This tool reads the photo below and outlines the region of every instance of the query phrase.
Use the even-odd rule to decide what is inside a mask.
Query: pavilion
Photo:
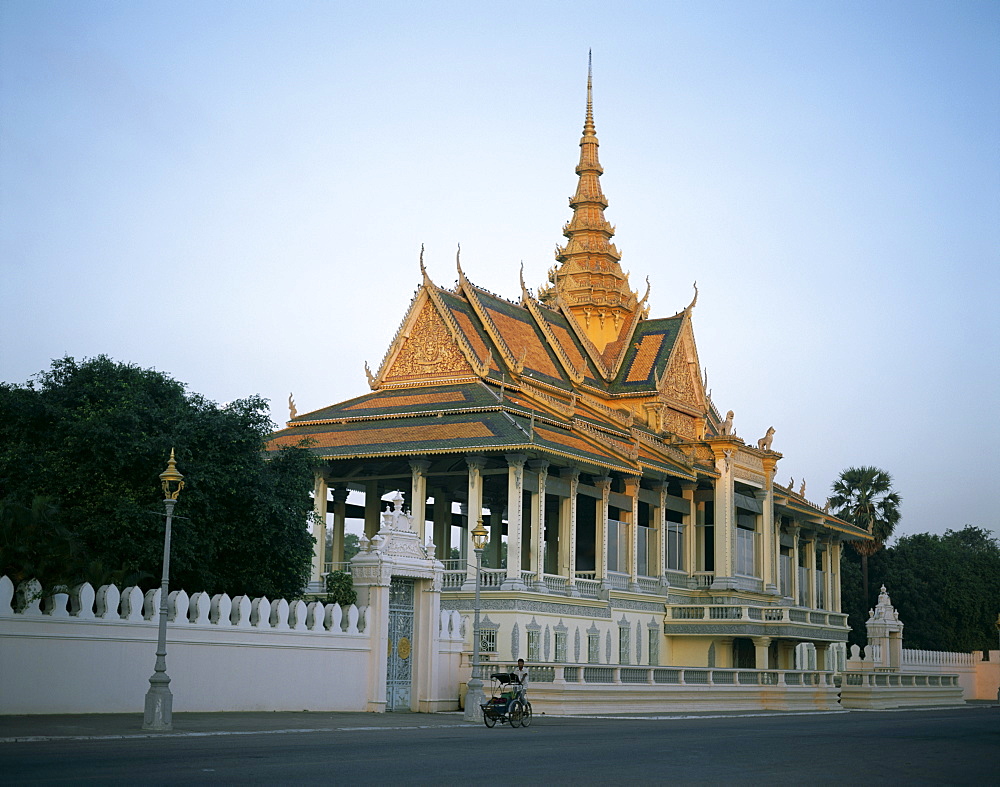
[[[458,260],[458,285],[451,290],[433,283],[420,259],[422,280],[376,373],[366,369],[370,393],[293,418],[271,440],[272,450],[307,439],[324,464],[316,479],[315,582],[343,561],[344,524],[354,511],[364,517],[366,541],[377,535],[385,495],[399,489],[420,540],[444,565],[440,608],[468,613],[472,610],[475,560],[469,534],[481,518],[490,533],[483,571],[484,647],[497,662],[524,657],[531,664],[653,665],[752,669],[836,668],[829,645],[847,641],[847,617],[840,612],[840,556],[843,542],[871,536],[804,498],[804,491],[774,483],[781,454],[771,449],[772,432],[750,445],[732,431],[733,411],[723,417],[706,390],[692,324],[697,295],[673,316],[650,318],[646,299],[632,289],[606,217],[589,74],[586,111],[571,217],[546,283],[533,294],[521,279],[521,293],[511,301],[472,284]],[[351,491],[364,495],[363,507],[348,506]],[[327,515],[332,514],[332,544],[325,539]]]

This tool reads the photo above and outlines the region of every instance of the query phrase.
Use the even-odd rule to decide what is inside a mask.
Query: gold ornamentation
[[[411,653],[411,643],[407,637],[402,637],[397,644],[397,653],[400,659],[404,660],[408,659]]]
[[[455,343],[450,333],[431,303],[427,301],[415,322],[403,346],[385,377],[386,380],[405,378],[449,375],[457,373],[474,374],[473,370]]]

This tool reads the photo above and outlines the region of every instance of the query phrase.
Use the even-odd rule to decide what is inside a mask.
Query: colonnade
[[[507,555],[501,590],[548,592],[546,576],[557,578],[563,594],[578,595],[578,580],[598,581],[602,586],[637,592],[650,589],[649,579],[689,588],[756,590],[776,597],[781,583],[780,547],[783,534],[791,539],[789,587],[792,598],[807,607],[820,608],[816,576],[822,576],[822,599],[827,610],[840,612],[840,540],[775,516],[771,485],[753,492],[759,507],[755,525],[755,577],[738,577],[736,569],[736,485],[730,472],[711,482],[662,477],[652,480],[624,474],[583,474],[578,468],[555,465],[548,460],[512,452],[501,461],[478,454],[464,456],[465,467],[442,469],[425,459],[410,459],[409,475],[340,479],[316,476],[316,514],[313,531],[317,543],[312,576],[317,581],[327,569],[326,514],[333,511],[331,563],[342,563],[348,489],[364,490],[364,533],[370,539],[380,527],[381,494],[404,487],[405,500],[422,543],[432,538],[438,559],[447,560],[457,547],[471,583],[475,562],[470,533],[481,517],[490,534],[484,564],[498,569],[501,564],[501,544],[506,534]],[[647,540],[646,561],[640,565],[639,537]],[[461,541],[452,540],[452,524],[460,524]],[[609,545],[610,531],[621,532],[620,543]],[[679,532],[668,550],[668,528]],[[806,566],[804,587],[799,570],[800,561]],[[610,553],[618,555],[618,563],[609,567]],[[461,510],[457,523],[454,508]]]

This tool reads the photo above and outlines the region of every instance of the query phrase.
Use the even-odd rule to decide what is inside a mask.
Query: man
[[[528,670],[526,669],[524,659],[519,658],[517,662],[517,667],[513,674],[516,676],[520,685],[520,695],[523,700],[525,695],[525,691],[529,678]]]

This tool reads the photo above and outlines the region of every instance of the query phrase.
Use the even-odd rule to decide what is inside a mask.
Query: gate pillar
[[[430,539],[424,544],[413,526],[412,517],[402,511],[402,495],[398,493],[391,508],[382,514],[380,530],[368,541],[362,538],[362,550],[351,560],[351,571],[358,594],[358,606],[367,605],[366,626],[371,641],[367,710],[382,713],[388,709],[422,711],[439,710],[440,687],[436,686],[439,618],[443,565],[434,555],[434,544]],[[400,645],[406,633],[391,637],[398,619],[390,620],[393,579],[412,579],[412,637]],[[407,671],[411,677],[408,707],[399,707],[394,703],[405,695],[399,686],[399,676]],[[391,697],[388,690],[390,649],[394,658],[409,663],[394,665],[393,677],[397,691]],[[395,597],[398,603],[402,597],[399,590],[403,583],[397,583]]]

